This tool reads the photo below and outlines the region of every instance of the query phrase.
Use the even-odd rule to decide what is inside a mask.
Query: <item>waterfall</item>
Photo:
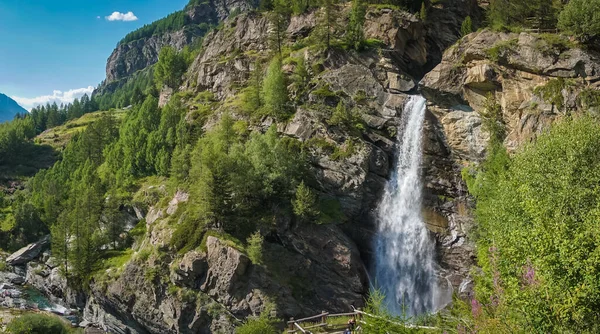
[[[422,192],[420,169],[422,153],[422,129],[427,101],[422,96],[412,96],[405,106],[402,118],[402,125],[398,132],[399,146],[394,169],[386,187],[384,195],[377,209],[377,220],[378,228],[375,243],[375,255],[373,273],[374,285],[386,295],[385,301],[390,312],[397,315],[405,315],[411,317],[416,315],[436,311],[439,292],[434,266],[435,244],[426,227],[421,216]]]

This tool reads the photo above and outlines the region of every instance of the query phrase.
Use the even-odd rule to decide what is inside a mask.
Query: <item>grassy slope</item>
[[[39,135],[21,151],[18,160],[9,165],[0,165],[0,190],[6,190],[10,188],[13,181],[20,183],[29,177],[33,176],[41,169],[45,169],[49,168],[55,163],[59,156],[59,152],[62,151],[74,134],[83,130],[90,124],[98,120],[106,111],[87,114],[78,119],[72,120],[60,126],[45,131]],[[118,121],[124,117],[126,110],[118,110],[113,113]]]
[[[65,148],[66,145],[74,134],[84,130],[88,125],[98,120],[103,114],[107,113],[105,110],[97,112],[86,114],[80,118],[69,121],[62,125],[45,131],[35,138],[35,142],[40,145],[48,145],[59,151]],[[124,117],[126,110],[118,110],[113,112],[118,121]]]

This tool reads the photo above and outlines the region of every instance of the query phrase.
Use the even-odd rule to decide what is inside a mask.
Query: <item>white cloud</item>
[[[99,16],[95,17],[98,19],[101,19],[101,17]]]
[[[130,11],[126,13],[123,13],[116,11],[109,16],[105,16],[106,20],[111,21],[134,21],[138,20],[137,16],[132,12]]]
[[[35,107],[40,105],[44,105],[47,103],[51,104],[55,102],[59,105],[63,102],[65,104],[73,102],[75,98],[79,98],[86,94],[91,95],[94,89],[91,85],[85,88],[73,89],[63,92],[59,90],[54,90],[52,95],[45,95],[31,98],[27,98],[12,96],[10,97],[13,99],[20,105],[24,108],[30,110]]]

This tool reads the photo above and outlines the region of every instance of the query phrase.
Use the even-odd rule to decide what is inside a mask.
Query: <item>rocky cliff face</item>
[[[432,139],[425,149],[429,159],[426,171],[427,186],[432,192],[428,202],[443,215],[430,218],[438,225],[447,226],[446,236],[440,235],[442,248],[440,253],[442,266],[451,273],[448,277],[454,286],[463,278],[458,291],[462,293],[468,281],[468,269],[472,263],[473,250],[465,234],[472,226],[469,210],[470,204],[464,190],[459,171],[466,166],[480,162],[484,157],[491,136],[483,125],[487,104],[492,103],[500,105],[507,135],[504,144],[511,152],[532,140],[559,118],[583,110],[585,101],[581,99],[581,92],[587,90],[598,90],[599,70],[598,54],[580,49],[566,40],[556,41],[543,36],[524,33],[518,34],[498,33],[484,30],[468,35],[445,52],[441,63],[425,76],[420,84],[422,92],[429,102],[428,135]],[[539,93],[551,85],[551,93]]]
[[[450,134],[449,143],[460,159],[478,162],[484,155],[487,136],[481,125],[481,115],[485,113],[485,102],[490,98],[502,106],[502,117],[507,128],[506,146],[512,150],[535,138],[536,134],[545,129],[556,119],[582,108],[582,100],[578,97],[583,89],[597,89],[600,78],[599,55],[592,51],[586,51],[573,45],[568,40],[555,41],[533,34],[497,33],[486,30],[468,35],[445,53],[442,63],[425,76],[421,83],[424,95],[433,103],[432,108],[439,117],[446,133]],[[534,91],[546,86],[551,81],[556,87],[555,92],[545,97]]]
[[[274,314],[279,317],[317,313],[324,309],[342,310],[351,305],[361,305],[366,285],[367,276],[357,246],[335,226],[295,226],[289,221],[280,221],[275,230],[269,232],[264,251],[264,265],[254,265],[245,253],[218,236],[207,236],[205,246],[180,256],[155,250],[163,249],[167,246],[172,228],[172,218],[178,205],[185,205],[188,195],[179,191],[167,207],[151,206],[146,217],[149,233],[134,247],[137,251],[125,266],[105,275],[100,275],[91,283],[91,293],[83,310],[86,321],[97,324],[112,333],[231,333],[242,318],[263,312],[268,305],[275,305]],[[140,255],[151,250],[149,255]]]
[[[216,25],[232,13],[248,11],[256,7],[256,2],[252,0],[211,0],[185,9],[185,17],[186,25],[180,30],[152,36],[133,41],[125,44],[118,45],[108,59],[106,69],[106,84],[122,79],[157,62],[160,49],[165,46],[171,46],[178,50],[182,50],[186,46],[192,44],[205,35],[206,29],[199,26],[201,23],[207,26]]]

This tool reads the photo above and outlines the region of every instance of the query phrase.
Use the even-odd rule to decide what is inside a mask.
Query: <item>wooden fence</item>
[[[287,333],[292,334],[298,333],[311,334],[313,330],[320,330],[327,333],[341,333],[346,329],[348,325],[346,321],[331,321],[332,319],[339,318],[349,319],[354,318],[356,322],[356,333],[360,332],[361,325],[369,325],[365,318],[374,318],[381,319],[381,317],[373,315],[352,307],[354,312],[333,314],[324,311],[320,314],[305,318],[299,319],[289,318],[291,319],[287,322],[288,326]],[[390,321],[391,323],[408,328],[432,330],[437,330],[437,327],[419,326],[405,323],[401,323]]]

